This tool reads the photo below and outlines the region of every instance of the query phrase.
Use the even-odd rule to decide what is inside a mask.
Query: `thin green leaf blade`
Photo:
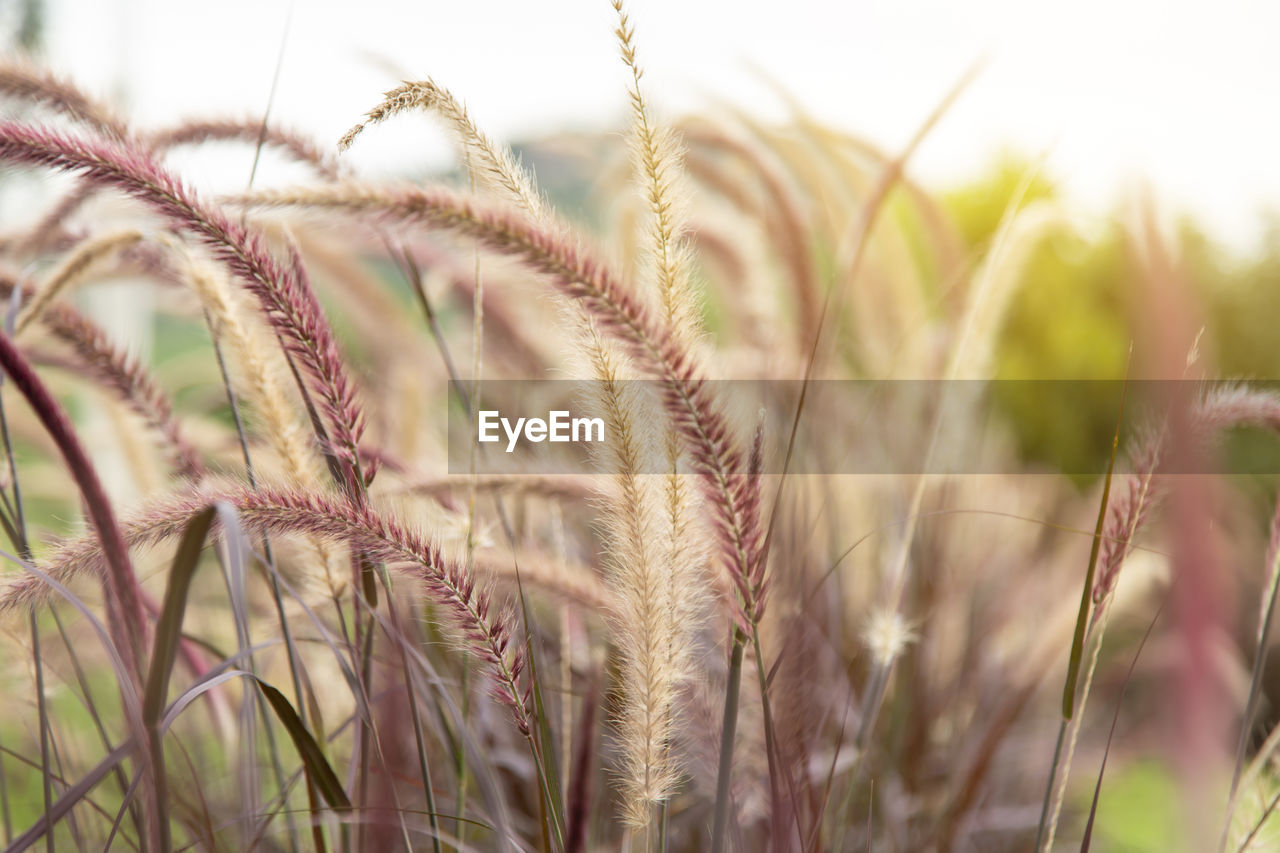
[[[197,515],[188,523],[171,568],[164,600],[157,624],[143,704],[143,720],[149,727],[157,723],[164,708],[173,666],[177,656],[188,593],[206,540],[216,515],[216,507],[211,505]]]
[[[255,677],[255,681],[292,740],[303,762],[304,770],[330,807],[338,811],[348,811],[353,807],[338,777],[311,733],[302,723],[295,709],[282,692],[261,679]]]
[[[164,762],[162,734],[158,725],[164,708],[170,680],[179,645],[189,590],[207,537],[216,514],[216,507],[210,505],[193,518],[187,525],[175,557],[167,583],[165,597],[157,624],[143,700],[143,724],[149,744],[150,759],[156,793],[155,802],[155,831],[159,849],[164,853],[171,849],[168,809],[166,772]]]
[[[1083,655],[1084,645],[1097,563],[1102,542],[1103,528],[1109,503],[1109,498],[1122,427],[1125,398],[1127,391],[1128,365],[1126,364],[1125,378],[1122,386],[1119,410],[1092,543],[1088,567],[1083,588],[1072,644],[1063,696],[1062,710],[1064,719],[1070,720],[1074,712],[1074,701]]]

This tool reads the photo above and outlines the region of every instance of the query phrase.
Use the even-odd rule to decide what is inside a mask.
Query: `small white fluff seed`
[[[918,638],[897,611],[887,610],[878,610],[871,614],[863,633],[863,640],[878,665],[889,666],[903,653],[908,645]]]

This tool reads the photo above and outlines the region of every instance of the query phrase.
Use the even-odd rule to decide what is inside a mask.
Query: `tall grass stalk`
[[[44,811],[48,812],[53,803],[53,784],[51,776],[50,743],[51,736],[45,684],[44,661],[41,651],[39,626],[36,613],[33,609],[28,615],[28,628],[35,681],[41,763],[41,787]],[[8,418],[2,395],[0,395],[0,437],[3,441],[9,484],[12,494],[12,500],[5,503],[11,514],[8,525],[20,558],[29,561],[31,557],[20,480],[14,455]],[[9,802],[6,788],[3,801],[5,838],[7,844],[12,835],[9,812]],[[13,334],[13,303],[6,318],[6,333]],[[53,838],[51,832],[46,838],[46,851],[53,853]],[[73,654],[72,659],[78,673],[79,665]]]
[[[720,741],[713,825],[710,849],[713,853],[721,853],[725,848],[732,805],[732,766],[738,714],[743,656],[746,639],[736,627],[730,643],[730,653],[724,710]]]
[[[107,569],[102,575],[107,614],[113,642],[124,660],[120,689],[129,727],[142,745],[143,720],[136,699],[139,692],[145,628],[145,619],[140,601],[138,583],[129,561],[127,549],[102,486],[66,415],[6,333],[0,336],[0,363],[12,384],[25,398],[57,446],[83,495]],[[157,823],[163,813],[162,792],[154,774],[146,788],[149,802],[146,838],[149,843],[160,844],[167,833],[167,821],[163,828]],[[48,720],[41,719],[41,738],[46,800],[50,800]],[[146,765],[154,745],[142,748],[141,764]],[[38,643],[38,627],[32,614],[33,645]],[[37,702],[43,707],[45,697],[42,690]],[[46,814],[52,810],[52,802],[46,802]],[[26,548],[25,537],[19,543]]]
[[[612,507],[614,534],[619,543],[614,578],[626,602],[617,624],[624,664],[625,711],[621,716],[625,761],[622,784],[627,797],[627,819],[642,831],[649,851],[655,811],[663,809],[676,787],[681,768],[671,744],[677,726],[677,693],[696,676],[692,668],[694,627],[705,619],[707,578],[699,570],[705,558],[684,475],[678,472],[686,453],[674,424],[661,432],[661,444],[634,420],[602,341],[591,330],[587,345],[615,435],[623,436],[614,468],[622,496]],[[655,125],[641,86],[643,71],[637,59],[634,31],[622,0],[610,0],[618,21],[615,33],[623,63],[630,75],[631,132],[630,143],[634,182],[646,208],[642,238],[643,251],[637,276],[642,287],[657,297],[658,312],[670,335],[691,345],[697,334],[689,270],[690,260],[683,219],[681,151],[671,130]],[[666,471],[660,493],[636,480],[646,458],[665,457]]]
[[[50,719],[48,708],[48,695],[45,683],[45,669],[41,652],[40,629],[34,609],[28,615],[28,625],[34,674],[39,728],[43,806],[46,813],[52,808],[53,796]],[[13,482],[15,492],[14,504],[17,511],[16,528],[19,534],[19,552],[23,559],[29,559],[29,549],[25,541],[25,524],[22,518],[22,504],[16,477]],[[12,451],[9,444],[7,422],[3,428],[5,435],[6,454],[12,463]],[[53,833],[46,835],[46,851],[53,853]],[[7,420],[0,403],[0,421]],[[139,818],[135,812],[134,819]]]

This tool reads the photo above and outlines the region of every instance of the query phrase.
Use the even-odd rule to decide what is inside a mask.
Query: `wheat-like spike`
[[[114,187],[146,203],[176,227],[201,241],[233,272],[258,301],[269,322],[278,331],[283,345],[297,358],[320,399],[336,453],[354,465],[364,418],[338,349],[336,338],[297,256],[282,266],[269,252],[260,235],[232,221],[221,210],[202,201],[152,159],[149,153],[138,146],[72,137],[19,123],[0,123],[0,160],[82,174],[95,185]]]
[[[738,617],[745,630],[763,613],[763,561],[757,558],[762,539],[759,523],[759,483],[746,474],[743,455],[705,380],[700,376],[692,351],[643,305],[606,266],[582,251],[559,229],[533,223],[509,207],[488,205],[441,187],[382,189],[350,184],[257,193],[230,201],[246,207],[280,207],[365,215],[395,222],[418,223],[475,237],[495,251],[520,258],[532,269],[545,274],[561,294],[577,302],[599,327],[620,341],[638,368],[660,383],[664,406],[686,444],[692,466],[703,484],[723,559],[739,592]]]
[[[535,219],[541,219],[546,213],[545,205],[527,172],[506,147],[494,143],[472,120],[464,105],[446,89],[428,79],[414,82],[405,82],[384,94],[384,100],[367,113],[365,120],[355,125],[345,133],[338,143],[339,151],[345,151],[368,126],[380,123],[400,113],[417,109],[436,113],[446,121],[458,138],[463,148],[481,166],[473,171],[477,178],[518,206]]]
[[[1132,451],[1133,471],[1127,478],[1127,486],[1109,506],[1093,595],[1094,603],[1101,604],[1113,591],[1123,564],[1133,547],[1134,541],[1164,496],[1167,486],[1156,479],[1163,453],[1164,431],[1148,430],[1136,443]],[[1262,428],[1280,434],[1280,396],[1270,392],[1239,385],[1225,385],[1209,389],[1192,409],[1191,427],[1199,441],[1211,441],[1225,430],[1246,425]],[[1264,612],[1270,603],[1264,601]]]
[[[638,628],[656,627],[659,632],[636,646],[663,662],[652,691],[639,699],[646,703],[642,728],[632,720],[623,742],[649,740],[642,748],[631,749],[627,807],[628,820],[636,827],[648,825],[655,805],[670,797],[679,770],[669,758],[671,730],[675,722],[675,696],[681,684],[694,677],[692,648],[705,600],[697,531],[689,521],[690,498],[683,474],[678,473],[682,452],[679,434],[670,426],[663,435],[668,473],[662,478],[661,496],[653,495],[654,513],[662,518],[661,539],[655,550],[657,561],[650,564],[619,562],[619,571],[638,575],[633,583],[622,582],[639,598],[633,606],[636,611],[659,613],[661,620],[639,620]],[[692,345],[695,326],[689,279],[689,254],[678,186],[682,171],[680,147],[670,129],[654,126],[640,85],[643,72],[636,58],[634,30],[621,0],[611,0],[619,21],[616,33],[623,62],[631,72],[630,100],[632,109],[631,151],[638,186],[648,205],[646,256],[668,331],[687,346]],[[607,386],[617,384],[611,375],[598,376]],[[601,362],[600,369],[607,374],[609,365]]]
[[[327,180],[338,180],[342,174],[335,162],[324,154],[305,136],[271,125],[264,128],[259,121],[207,119],[188,121],[174,127],[148,134],[144,144],[159,156],[175,147],[200,144],[216,140],[236,140],[256,145],[261,135],[262,145],[277,148],[300,162],[308,164],[321,177]],[[82,182],[62,197],[40,220],[17,245],[22,249],[36,251],[46,249],[61,232],[63,224],[94,195],[96,188],[87,182]]]
[[[144,235],[136,229],[122,229],[97,236],[81,242],[35,289],[35,294],[24,306],[17,317],[15,329],[19,335],[64,291],[73,288],[96,272],[100,262],[139,243],[144,239]]]
[[[814,264],[814,250],[810,243],[813,229],[802,198],[772,154],[738,135],[704,122],[683,126],[684,138],[693,151],[718,152],[741,161],[758,181],[765,195],[765,202],[761,204],[743,190],[740,182],[726,176],[703,157],[690,158],[703,182],[709,184],[747,214],[759,216],[779,257],[785,265],[795,297],[798,318],[796,344],[799,352],[808,352],[817,333],[822,303],[819,277]]]
[[[696,324],[689,272],[690,250],[686,240],[681,187],[683,154],[681,146],[671,129],[657,127],[651,119],[641,86],[643,71],[636,57],[634,32],[622,0],[610,0],[620,20],[616,33],[622,58],[632,75],[630,98],[633,113],[632,154],[638,174],[638,181],[649,206],[649,249],[655,269],[656,287],[668,327],[691,345],[696,331]],[[675,473],[681,456],[678,442],[670,434],[667,449],[671,472],[666,483],[667,511],[671,524],[671,549],[667,557],[670,573],[668,594],[673,596],[672,605],[676,607],[682,588],[697,586],[697,557],[692,546],[693,532],[686,520],[687,495],[681,478]]]
[[[185,276],[207,313],[212,333],[225,344],[238,363],[244,380],[240,391],[262,422],[261,435],[281,461],[288,482],[302,489],[311,489],[319,486],[318,461],[308,447],[296,415],[287,404],[287,396],[277,381],[278,367],[261,348],[259,339],[243,323],[244,310],[220,270],[190,258],[186,265]]]
[[[174,413],[168,396],[140,362],[117,346],[106,331],[66,303],[53,303],[44,310],[40,320],[53,335],[71,348],[83,369],[103,387],[111,391],[158,435],[179,475],[195,480],[202,478],[207,471],[197,451],[187,439]],[[12,277],[0,274],[0,299],[8,299],[16,285]],[[26,299],[31,299],[29,291],[23,294]]]
[[[1132,549],[1134,541],[1165,490],[1154,481],[1162,451],[1160,434],[1150,433],[1139,442],[1132,454],[1133,472],[1126,477],[1126,486],[1109,504],[1102,534],[1103,538],[1092,597],[1095,604],[1101,605],[1113,591],[1122,565]],[[1092,618],[1095,622],[1100,616],[1101,607],[1095,610]]]
[[[175,147],[200,145],[214,141],[236,141],[255,146],[259,144],[276,149],[301,163],[307,164],[322,178],[335,181],[341,175],[338,165],[308,138],[298,133],[270,124],[264,126],[261,120],[249,118],[243,119],[208,118],[187,120],[177,125],[147,134],[146,142],[155,152],[166,152]]]
[[[521,553],[517,562],[499,557],[477,564],[478,571],[514,590],[517,583],[553,594],[563,601],[583,606],[590,612],[606,615],[617,608],[617,595],[601,581],[589,566],[567,562],[543,555]]]
[[[594,329],[586,322],[586,348],[596,375],[596,402],[610,438],[603,460],[618,486],[603,515],[609,546],[606,577],[617,598],[615,610],[610,614],[611,635],[619,650],[623,699],[618,710],[625,820],[637,829],[648,824],[653,807],[669,797],[678,779],[670,748],[674,707],[681,671],[668,652],[674,632],[687,633],[691,626],[675,623],[665,588],[661,502],[652,483],[638,473],[649,466],[643,458],[660,452],[653,435],[636,416],[635,389],[619,379],[617,364]]]
[[[685,244],[681,194],[679,188],[682,168],[680,144],[670,129],[657,127],[651,119],[641,86],[643,71],[636,58],[634,30],[621,0],[610,0],[620,20],[616,33],[622,58],[632,75],[632,85],[629,93],[632,112],[631,149],[640,187],[649,209],[648,236],[661,304],[668,323],[682,334],[693,324],[688,272],[689,252]]]
[[[123,538],[130,548],[147,547],[180,537],[192,519],[210,505],[222,501],[234,507],[244,528],[257,533],[296,534],[321,537],[357,548],[369,559],[382,562],[423,585],[428,596],[447,614],[469,654],[483,661],[491,678],[494,695],[511,709],[522,734],[530,735],[533,710],[520,683],[525,664],[525,650],[515,635],[514,615],[509,607],[493,613],[489,596],[459,561],[446,558],[437,543],[404,525],[401,521],[372,507],[286,487],[264,485],[255,490],[232,484],[210,485],[175,493],[154,501],[123,524]],[[80,574],[102,572],[103,553],[95,535],[69,540],[39,563],[39,567],[64,584]],[[38,605],[48,596],[48,589],[40,579],[25,574],[0,587],[0,612]]]
[[[479,490],[520,495],[530,494],[553,500],[570,501],[582,501],[596,493],[589,476],[573,475],[508,474],[497,473],[470,475],[451,475],[413,480],[393,491],[400,491],[439,499],[454,491],[475,487]]]
[[[283,473],[290,486],[304,490],[317,489],[320,484],[317,456],[306,443],[303,430],[276,378],[278,369],[259,340],[241,321],[244,310],[220,270],[187,258],[186,277],[204,306],[212,335],[224,342],[239,364],[239,375],[243,377],[241,392],[261,421],[260,433],[281,462]],[[346,586],[344,574],[337,569],[333,552],[328,543],[316,537],[307,537],[307,546],[316,563],[321,567],[325,586],[336,601]]]
[[[22,61],[7,61],[0,64],[0,94],[44,105],[108,138],[123,140],[130,138],[128,127],[107,106],[88,96],[69,81]]]
[[[631,147],[638,183],[649,207],[648,248],[659,300],[668,328],[682,340],[692,343],[695,331],[689,276],[689,249],[686,242],[679,186],[682,171],[680,146],[669,129],[658,128],[651,119],[641,86],[643,71],[637,60],[633,26],[621,0],[610,0],[618,18],[617,36],[621,58],[631,73],[632,140]],[[667,441],[668,468],[665,493],[670,532],[669,547],[665,558],[668,568],[668,581],[661,591],[670,607],[679,608],[682,596],[699,585],[698,557],[693,546],[695,532],[687,520],[688,495],[682,477],[676,473],[682,455],[677,436],[671,431]]]

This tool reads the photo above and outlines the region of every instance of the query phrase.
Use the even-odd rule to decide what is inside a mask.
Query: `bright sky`
[[[920,152],[915,174],[933,182],[964,180],[1004,147],[1047,158],[1047,168],[1087,210],[1103,212],[1145,181],[1170,210],[1195,211],[1223,241],[1249,246],[1264,208],[1280,208],[1280,50],[1280,5],[1266,0],[1076,0],[1072,3],[1006,0],[788,0],[784,1],[632,0],[630,5],[650,98],[664,115],[706,110],[722,100],[771,118],[785,114],[767,79],[783,85],[820,117],[892,148],[901,145],[966,69],[985,57],[985,70]],[[54,64],[97,93],[125,92],[132,115],[151,126],[185,115],[259,114],[265,105],[282,38],[286,49],[273,115],[330,145],[397,80],[395,67],[415,77],[430,75],[466,101],[476,120],[492,134],[510,141],[551,129],[620,127],[626,82],[612,36],[613,13],[607,0],[296,1],[286,38],[289,0],[223,0],[211,4],[168,0],[49,0],[49,54]],[[427,121],[403,120],[370,133],[351,154],[356,165],[376,174],[442,162],[450,149]]]

